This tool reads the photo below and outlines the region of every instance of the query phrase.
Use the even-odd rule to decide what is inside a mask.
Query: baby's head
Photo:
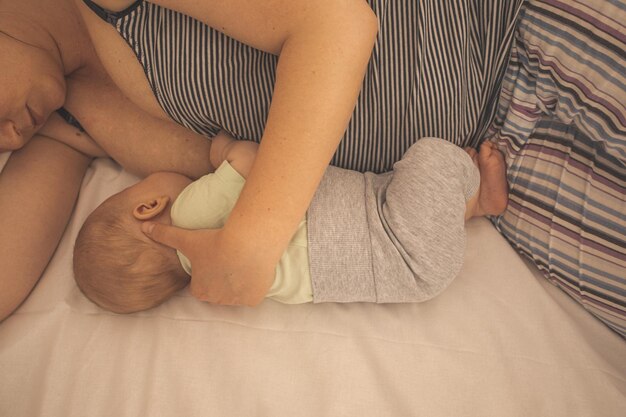
[[[150,240],[141,230],[142,222],[148,220],[171,225],[170,206],[191,180],[181,175],[172,173],[156,173],[106,200],[88,217],[77,237],[74,250],[74,277],[81,291],[91,300],[103,308],[118,313],[129,313],[154,308],[189,283],[189,277],[181,266],[175,250]]]

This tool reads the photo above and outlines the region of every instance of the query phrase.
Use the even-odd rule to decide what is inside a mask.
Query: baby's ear
[[[156,198],[139,204],[134,208],[133,212],[133,216],[138,220],[149,220],[154,218],[162,213],[168,205],[170,200],[169,196],[161,196]]]

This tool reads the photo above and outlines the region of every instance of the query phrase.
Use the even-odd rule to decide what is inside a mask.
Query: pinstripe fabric
[[[626,34],[626,1],[579,0],[565,3],[553,0],[529,1],[520,22],[511,60],[503,85],[497,116],[488,137],[498,142],[507,155],[510,203],[505,214],[494,222],[511,244],[543,270],[548,278],[621,335],[626,336]]]
[[[332,161],[334,165],[355,170],[381,172],[390,170],[392,166],[418,138],[428,136],[441,137],[460,145],[477,145],[494,115],[497,96],[508,58],[514,25],[522,0],[496,0],[485,2],[481,0],[369,0],[370,5],[379,19],[379,33],[352,119]],[[276,57],[246,46],[184,15],[141,1],[120,14],[107,13],[85,0],[97,13],[114,25],[136,54],[161,106],[177,122],[201,134],[212,136],[221,128],[241,139],[260,140],[268,112],[275,77]]]

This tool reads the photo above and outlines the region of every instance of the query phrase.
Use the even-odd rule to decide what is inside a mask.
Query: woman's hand
[[[192,267],[192,275],[190,287],[191,293],[197,299],[212,303],[226,305],[244,305],[253,306],[259,304],[265,297],[274,280],[276,261],[269,258],[259,248],[249,248],[246,243],[238,239],[232,239],[221,229],[188,230],[145,221],[141,229],[153,240],[180,251],[190,260]]]
[[[275,276],[275,263],[263,261],[270,258],[255,250],[246,249],[244,242],[230,241],[223,229],[206,229],[192,231],[153,223],[149,223],[142,227],[145,233],[154,240],[180,251],[191,261],[192,267],[191,293],[200,300],[214,303],[232,305],[256,305],[264,298]],[[256,156],[258,144],[248,141],[238,141],[223,131],[212,139],[210,154],[211,163],[218,168],[226,160],[243,178],[247,177]],[[258,255],[250,258],[247,254]]]

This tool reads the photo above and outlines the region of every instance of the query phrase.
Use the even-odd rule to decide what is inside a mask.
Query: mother
[[[258,304],[272,277],[274,266],[308,205],[328,161],[352,169],[387,171],[409,145],[422,136],[439,136],[463,145],[475,145],[491,118],[519,1],[476,2],[471,0],[438,1],[332,0],[278,0],[267,2],[192,0],[156,0],[151,3],[127,0],[27,0],[16,2],[0,0],[0,55],[3,69],[0,79],[0,149],[16,149],[0,177],[0,284],[0,318],[6,317],[28,295],[53,252],[71,212],[83,174],[92,156],[110,155],[128,169],[141,174],[159,170],[175,170],[195,178],[211,168],[206,157],[211,142],[201,139],[224,130],[236,137],[263,142],[245,188],[226,226],[219,230],[185,233],[157,230],[154,237],[185,249],[194,264],[193,295],[212,302]],[[62,106],[79,120],[86,134],[64,123],[54,110]],[[197,241],[213,250],[199,251]]]

